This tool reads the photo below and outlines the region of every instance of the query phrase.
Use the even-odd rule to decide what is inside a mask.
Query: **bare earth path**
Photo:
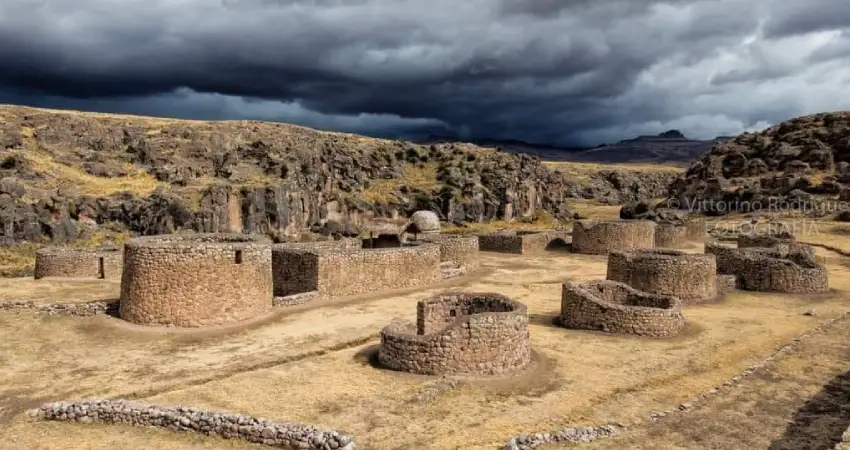
[[[106,397],[135,398],[152,403],[181,404],[239,412],[285,421],[305,422],[353,433],[361,449],[497,449],[514,434],[554,430],[570,425],[628,422],[656,410],[664,410],[718,384],[760,360],[791,339],[850,308],[846,292],[850,287],[849,268],[830,261],[830,280],[835,292],[817,297],[735,292],[719,303],[686,308],[688,331],[682,337],[658,340],[622,337],[553,327],[550,322],[560,308],[560,284],[564,279],[581,280],[605,278],[605,258],[554,253],[527,257],[485,254],[481,273],[427,289],[299,307],[239,327],[198,331],[146,330],[110,317],[85,318],[40,316],[30,312],[0,312],[0,447],[33,449],[190,448],[218,449],[257,448],[244,443],[115,426],[28,422],[21,413],[43,401]],[[439,379],[395,373],[374,368],[367,362],[381,328],[396,318],[414,319],[416,300],[446,289],[501,292],[527,304],[532,321],[531,342],[537,358],[534,367],[520,376],[498,380],[461,382],[456,388],[441,389]],[[10,286],[36,283],[27,279],[0,282],[0,302]],[[47,281],[52,297],[63,295],[61,280]],[[44,289],[16,289],[14,300],[29,291],[45,299]],[[118,297],[115,284],[99,294]]]

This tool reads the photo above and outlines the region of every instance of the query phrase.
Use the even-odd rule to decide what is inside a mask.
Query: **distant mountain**
[[[731,139],[731,137],[722,136],[709,140],[697,140],[688,138],[678,130],[669,130],[657,135],[644,135],[610,144],[602,144],[594,148],[549,146],[513,140],[509,141],[483,140],[474,142],[477,146],[498,147],[508,152],[530,154],[549,161],[568,161],[605,163],[654,162],[672,164],[689,164],[711,149],[715,143]],[[425,143],[437,143],[454,142],[456,138],[432,136]]]

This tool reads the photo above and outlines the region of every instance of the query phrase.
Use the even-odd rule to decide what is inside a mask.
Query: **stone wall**
[[[795,249],[789,251],[788,247],[782,245],[772,248],[747,247],[738,249],[724,246],[711,242],[706,244],[705,252],[716,256],[718,274],[736,275],[736,287],[744,290],[791,293],[822,293],[828,291],[828,272],[825,266],[817,263],[814,258],[812,249],[804,244],[796,244]]]
[[[362,245],[361,239],[341,239],[335,240],[273,244],[271,249],[274,293],[275,297],[280,297],[309,292],[318,290],[318,254],[310,250],[328,250],[347,251],[360,249]]]
[[[707,234],[707,222],[705,217],[690,217],[686,222],[687,232],[689,240],[700,241],[700,242],[704,241]]]
[[[308,250],[301,248],[287,248],[275,245],[273,250],[274,292],[280,296],[290,295],[302,292],[317,291],[324,296],[343,296],[426,285],[437,281],[441,278],[440,263],[440,246],[427,243],[393,248],[369,249],[316,248]]]
[[[596,330],[617,334],[629,334],[656,337],[676,336],[684,327],[681,302],[678,298],[666,295],[658,295],[639,291],[623,283],[606,280],[581,285],[565,282],[562,286],[562,299],[559,325],[569,328]]]
[[[135,238],[125,243],[124,269],[121,286],[120,317],[137,324],[188,327],[219,325],[251,318],[272,307],[272,262],[270,244],[260,237],[238,234],[175,234]]]
[[[714,256],[705,254],[690,254],[675,250],[665,249],[639,249],[628,251],[612,251],[608,256],[607,279],[624,283],[638,290],[654,294],[668,295],[678,297],[685,303],[697,303],[715,298],[717,294],[717,264]]]
[[[642,220],[614,221],[579,220],[574,224],[572,234],[572,251],[577,253],[592,254],[605,254],[613,250],[624,250],[642,248],[653,248],[655,244],[655,232],[656,226],[654,222]]]
[[[396,370],[430,375],[453,374],[497,375],[510,373],[526,366],[531,360],[529,339],[527,307],[500,294],[448,292],[420,301],[417,306],[417,323],[396,322],[382,329],[379,361],[383,366]]]
[[[687,225],[665,224],[658,223],[656,227],[655,234],[655,248],[675,248],[684,246],[690,239],[689,232]]]
[[[102,278],[107,279],[120,279],[122,270],[122,251],[118,248],[102,248],[84,249],[57,247],[42,248],[36,252],[35,270],[34,279],[48,277]]]
[[[570,240],[569,233],[562,230],[548,230],[542,231],[524,230],[507,230],[489,234],[479,235],[479,250],[504,253],[523,254],[536,253],[559,248],[566,248],[567,244]]]
[[[280,422],[238,414],[205,410],[191,407],[151,405],[123,400],[86,400],[77,402],[60,402],[48,403],[28,412],[30,417],[42,420],[69,421],[87,424],[95,422],[161,428],[177,432],[192,432],[221,437],[227,439],[239,439],[254,443],[292,450],[355,450],[356,446],[352,437],[344,433],[301,424]]]
[[[418,242],[431,243],[438,245],[440,248],[440,261],[445,265],[449,265],[453,268],[459,269],[463,274],[475,270],[480,266],[479,247],[479,236],[467,236],[443,233],[435,233],[433,234],[420,234],[416,237]]]
[[[774,247],[781,244],[785,244],[790,246],[796,244],[796,237],[788,233],[749,234],[745,233],[737,235],[737,244],[738,248],[748,248],[752,247],[767,248]]]

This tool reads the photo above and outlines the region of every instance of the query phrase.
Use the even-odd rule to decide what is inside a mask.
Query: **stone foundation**
[[[747,247],[738,249],[723,246],[716,243],[706,243],[705,253],[715,255],[719,274],[736,275],[736,288],[744,290],[801,294],[810,293],[822,293],[828,291],[828,272],[826,267],[816,262],[811,247],[804,244],[795,244],[795,250],[790,252],[786,244],[771,248]]]
[[[561,312],[558,321],[560,325],[569,328],[596,330],[617,334],[627,334],[657,337],[675,336],[684,328],[684,320],[680,300],[672,296],[651,294],[634,289],[623,283],[608,280],[578,285],[566,281],[562,286],[562,295]]]
[[[519,231],[510,230],[478,236],[479,250],[484,251],[518,254],[528,254],[535,253],[562,248],[565,249],[570,241],[569,233],[561,230],[535,231],[531,230]]]
[[[292,450],[325,450],[329,449],[352,450],[356,449],[353,437],[337,431],[327,430],[307,425],[279,422],[232,413],[210,411],[192,407],[151,405],[123,400],[86,400],[77,402],[58,402],[45,404],[37,409],[29,411],[29,416],[40,420],[69,421],[87,424],[95,422],[161,428],[178,432],[191,432],[231,439],[239,439],[254,443]]]
[[[36,252],[35,269],[34,279],[40,279],[46,277],[100,278],[105,279],[121,279],[122,267],[122,250],[118,248],[98,248],[86,249],[54,247],[40,249]]]
[[[323,296],[344,296],[426,285],[441,280],[440,259],[440,246],[429,243],[392,248],[369,249],[313,248],[314,249],[291,248],[275,245],[272,250],[273,257],[274,291],[276,296],[287,296],[305,292],[316,291]]]
[[[174,234],[135,238],[125,244],[124,269],[121,286],[120,316],[130,322],[146,325],[189,327],[219,325],[249,319],[271,308],[273,303],[271,261],[271,250],[268,242],[259,237],[237,234]]]
[[[605,254],[613,250],[625,250],[643,248],[654,248],[656,223],[650,221],[640,220],[618,221],[604,221],[580,220],[574,223],[572,234],[572,251],[577,253],[592,254]]]
[[[699,254],[690,254],[675,250],[665,249],[639,249],[630,251],[612,251],[608,256],[607,279],[624,283],[638,290],[654,294],[668,295],[678,297],[686,304],[698,303],[715,298],[717,294],[717,264],[713,255]]]
[[[417,308],[417,320],[415,324],[399,322],[394,323],[382,329],[379,360],[382,365],[394,370],[431,375],[448,374],[483,375],[498,375],[510,373],[526,366],[531,358],[529,343],[528,316],[526,306],[499,294],[448,292],[419,302]]]

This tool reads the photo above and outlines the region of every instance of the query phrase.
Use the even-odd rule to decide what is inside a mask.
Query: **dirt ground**
[[[680,337],[665,339],[621,337],[554,327],[551,322],[560,309],[560,282],[605,278],[606,258],[554,252],[528,257],[484,253],[480,272],[426,288],[376,296],[349,298],[279,310],[248,324],[208,330],[168,330],[131,326],[111,316],[85,318],[41,316],[31,312],[0,312],[0,448],[31,449],[108,449],[117,448],[222,449],[260,448],[246,443],[130,427],[30,422],[22,412],[45,401],[91,398],[129,398],[159,404],[184,404],[329,427],[353,434],[361,450],[499,449],[512,435],[556,430],[571,425],[635,422],[653,411],[666,410],[734,376],[800,334],[849,309],[850,269],[834,251],[818,250],[828,260],[832,293],[815,297],[735,292],[719,302],[686,308],[687,331]],[[455,388],[444,387],[439,378],[402,374],[375,368],[370,363],[380,329],[396,318],[414,319],[416,300],[447,289],[500,292],[528,305],[535,362],[523,375],[489,380],[464,380]],[[776,370],[694,411],[650,426],[635,426],[622,436],[592,444],[593,448],[828,448],[800,445],[801,440],[784,430],[804,404],[849,370],[847,326],[837,326],[808,343],[798,352],[777,361]],[[66,301],[118,298],[118,286],[115,282],[13,279],[0,281],[0,300]],[[833,436],[843,418],[826,420],[822,431],[803,430],[819,439]],[[850,243],[850,238],[837,233],[824,241]],[[785,439],[785,446],[771,447],[773,442]]]

